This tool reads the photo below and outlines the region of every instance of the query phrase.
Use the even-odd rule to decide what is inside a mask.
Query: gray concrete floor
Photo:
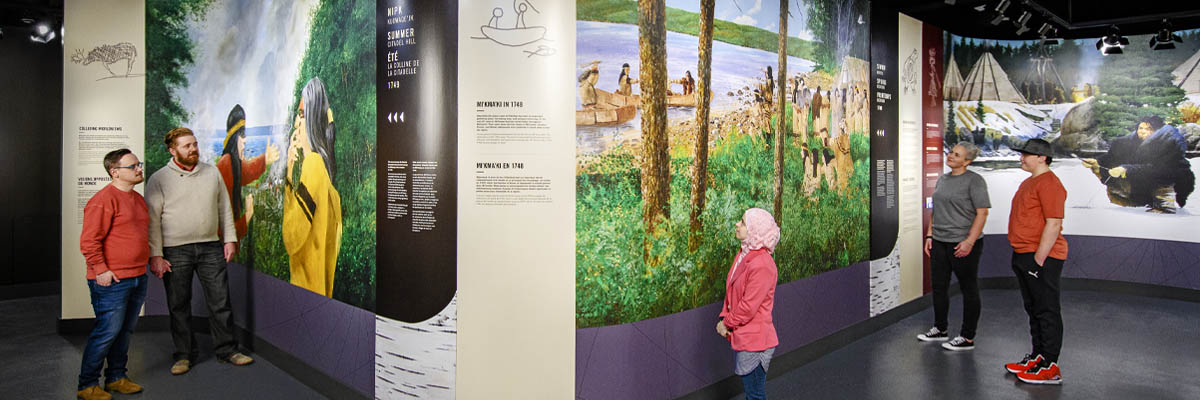
[[[196,335],[201,351],[200,359],[186,375],[174,376],[169,373],[173,348],[168,331],[146,331],[138,329],[132,339],[128,366],[130,378],[146,388],[142,393],[131,395],[114,394],[114,399],[321,399],[325,398],[261,357],[257,357],[254,364],[238,367],[214,361],[211,351],[211,338],[207,335]],[[0,399],[74,399],[75,395],[83,347],[86,340],[85,334],[63,336],[56,333],[59,296],[55,295],[0,301],[0,361]]]
[[[766,389],[769,399],[1182,399],[1200,399],[1200,303],[1087,291],[1067,291],[1061,295],[1065,332],[1060,364],[1064,380],[1061,386],[1024,384],[1003,369],[1003,363],[1019,360],[1030,348],[1027,319],[1017,290],[985,290],[981,293],[983,308],[974,350],[963,352],[944,351],[938,343],[922,343],[914,337],[933,325],[933,308],[929,308],[803,366],[768,380]],[[961,320],[961,298],[951,298],[950,329],[952,338],[958,333]]]

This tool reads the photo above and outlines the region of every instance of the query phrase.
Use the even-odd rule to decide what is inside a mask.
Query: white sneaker
[[[945,341],[949,339],[948,332],[942,331],[935,327],[932,327],[928,332],[921,334],[917,335],[917,338],[922,341],[928,342],[933,341]]]
[[[942,343],[942,347],[951,351],[960,351],[971,350],[975,347],[973,341],[967,339],[961,336],[958,336],[946,343]]]

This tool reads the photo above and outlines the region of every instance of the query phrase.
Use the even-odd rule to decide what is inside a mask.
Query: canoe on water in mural
[[[523,46],[543,39],[547,28],[538,26],[522,28],[511,28],[507,29],[488,26],[481,26],[481,33],[488,38],[498,43],[509,46]]]
[[[640,95],[623,95],[609,92],[596,88],[597,102],[601,104],[610,104],[616,106],[632,105],[641,108],[641,102]],[[696,107],[698,100],[696,93],[685,95],[680,94],[667,96],[667,105],[670,107]]]
[[[580,110],[576,110],[576,126],[608,126],[615,125],[627,122],[633,119],[637,113],[637,108],[631,104],[614,108],[599,108]]]

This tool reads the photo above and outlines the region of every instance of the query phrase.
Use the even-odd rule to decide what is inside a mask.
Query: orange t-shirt
[[[1064,219],[1067,192],[1059,179],[1053,172],[1048,171],[1038,176],[1029,178],[1022,182],[1013,198],[1009,219],[1008,238],[1015,253],[1036,253],[1047,218]],[[1056,259],[1065,260],[1068,253],[1068,245],[1060,230],[1048,256]]]

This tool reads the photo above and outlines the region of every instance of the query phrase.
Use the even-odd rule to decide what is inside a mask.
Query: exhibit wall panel
[[[461,399],[527,398],[566,399],[574,396],[575,324],[575,146],[572,108],[576,35],[574,2],[515,2],[494,0],[461,2],[458,19],[458,187],[459,234],[458,239],[458,348],[455,396]]]
[[[923,241],[924,233],[922,220],[923,198],[923,140],[924,128],[923,109],[924,101],[923,80],[926,63],[923,44],[923,22],[899,13],[898,35],[900,70],[898,149],[897,172],[898,177],[897,192],[897,204],[899,216],[897,247],[900,269],[899,304],[905,303],[923,295]]]
[[[102,166],[103,156],[114,149],[129,148],[139,159],[146,160],[143,146],[146,60],[143,56],[145,39],[144,6],[142,0],[106,0],[96,1],[68,0],[64,6],[63,51],[63,130],[61,206],[62,235],[61,240],[62,295],[60,319],[90,318],[94,317],[86,281],[86,264],[80,250],[83,209],[89,199],[112,180]],[[144,186],[139,184],[134,189],[142,194]]]
[[[576,49],[572,79],[575,116],[575,178],[576,398],[675,398],[731,378],[733,358],[727,341],[712,330],[725,292],[724,283],[740,248],[733,229],[748,207],[767,209],[781,226],[780,241],[772,255],[778,269],[774,316],[780,342],[776,355],[791,351],[867,318],[871,212],[872,136],[870,40],[872,15],[867,1],[841,2],[837,11],[827,2],[764,1],[750,12],[728,2],[714,2],[712,11],[695,1],[666,1],[663,9],[639,8],[648,4],[596,0],[576,2]],[[714,33],[710,44],[696,26],[705,14],[713,18]],[[780,36],[786,37],[785,57],[779,53]],[[710,54],[711,65],[700,61]]]

